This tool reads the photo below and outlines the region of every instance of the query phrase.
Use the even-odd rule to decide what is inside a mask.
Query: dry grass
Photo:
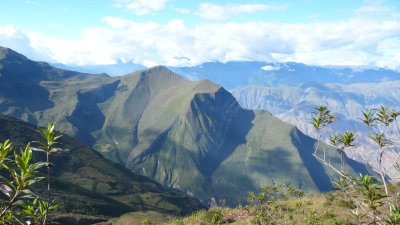
[[[306,222],[305,218],[309,218],[322,221],[321,224],[328,225],[340,225],[357,224],[350,214],[350,205],[344,204],[339,196],[339,193],[332,192],[327,194],[309,195],[301,198],[283,201],[278,201],[268,205],[264,205],[265,209],[269,207],[271,212],[276,220],[276,224],[285,225],[304,225],[311,224]],[[165,225],[212,225],[212,219],[214,214],[219,214],[221,219],[222,224],[245,225],[255,224],[254,220],[256,213],[256,206],[249,206],[251,207],[227,208],[213,208],[207,211],[199,211],[190,216],[182,218],[173,218],[162,224]],[[317,218],[312,217],[312,212],[316,212]]]

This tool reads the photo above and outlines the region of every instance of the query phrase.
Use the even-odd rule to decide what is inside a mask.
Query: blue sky
[[[2,12],[0,16],[0,45],[12,48],[35,59],[70,64],[110,64],[120,61],[129,61],[150,66],[158,64],[177,65],[193,65],[208,61],[250,60],[271,61],[294,61],[322,65],[352,65],[379,66],[397,69],[400,49],[400,0],[298,0],[276,1],[231,1],[225,0],[211,1],[151,0],[14,0],[2,2]]]
[[[164,24],[173,19],[183,19],[185,23],[192,26],[204,22],[211,22],[199,16],[193,15],[193,13],[180,13],[180,10],[188,10],[195,12],[200,4],[205,2],[219,5],[240,4],[266,4],[283,8],[281,10],[259,11],[233,16],[226,20],[232,22],[241,22],[258,21],[288,23],[303,23],[316,21],[337,20],[342,20],[353,16],[355,10],[363,6],[364,1],[360,0],[337,0],[333,1],[321,0],[300,0],[284,1],[234,1],[224,0],[214,1],[199,1],[171,0],[166,2],[165,7],[161,10],[156,10],[143,15],[138,15],[133,11],[125,8],[115,7],[117,1],[109,0],[14,0],[2,2],[2,12],[0,15],[0,20],[2,24],[14,24],[23,29],[46,33],[46,34],[65,37],[77,37],[82,29],[92,26],[103,26],[102,18],[106,16],[113,16],[140,22],[152,21]],[[399,0],[385,1],[385,5],[389,7],[399,7]]]

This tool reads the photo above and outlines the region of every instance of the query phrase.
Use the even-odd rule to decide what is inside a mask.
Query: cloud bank
[[[30,31],[24,31],[11,24],[0,27],[0,45],[12,48],[35,59],[74,65],[95,64],[112,64],[122,59],[147,66],[160,64],[172,66],[189,66],[211,61],[218,61],[222,62],[244,60],[253,60],[271,62],[283,62],[292,61],[315,65],[330,65],[375,66],[400,70],[400,20],[395,18],[380,19],[358,16],[347,20],[309,23],[280,23],[258,22],[236,23],[229,22],[215,23],[204,23],[189,27],[183,20],[177,19],[172,20],[165,24],[153,22],[138,22],[115,17],[103,17],[104,26],[98,27],[85,28],[77,39],[68,39],[52,37],[44,34]],[[123,1],[127,4],[134,1]]]
[[[196,15],[208,19],[218,21],[224,21],[231,17],[239,14],[260,12],[270,10],[281,10],[286,7],[283,5],[278,5],[256,4],[236,4],[220,5],[209,3],[201,3],[198,8]]]

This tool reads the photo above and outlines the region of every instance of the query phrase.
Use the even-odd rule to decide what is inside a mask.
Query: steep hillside
[[[221,87],[207,80],[193,82],[185,80],[169,70],[161,66],[119,77],[109,77],[105,75],[90,75],[51,68],[47,64],[42,68],[42,63],[32,62],[21,56],[18,62],[8,55],[19,55],[7,49],[5,56],[0,62],[3,66],[0,79],[18,94],[10,95],[0,88],[1,112],[26,120],[42,124],[52,121],[58,122],[60,129],[90,145],[107,157],[138,173],[148,176],[166,185],[178,188],[207,202],[215,201],[219,204],[235,205],[245,200],[248,191],[257,190],[260,186],[279,180],[302,187],[308,191],[326,191],[332,188],[330,180],[336,176],[329,169],[322,167],[313,156],[315,141],[304,135],[294,127],[283,122],[265,111],[243,110],[231,94]],[[22,79],[25,83],[34,81],[41,94],[36,96],[34,91],[20,93],[17,82]],[[336,150],[330,148],[329,155],[333,164],[338,165],[340,159]],[[350,161],[349,171],[362,170],[363,166]],[[25,99],[28,94],[35,97],[36,104],[26,105]]]
[[[214,62],[191,67],[175,67],[171,69],[192,80],[207,79],[217,83],[230,90],[242,107],[249,109],[267,110],[282,120],[296,126],[303,132],[313,137],[318,137],[310,122],[313,109],[319,105],[328,105],[340,119],[337,123],[333,124],[333,129],[323,135],[328,143],[329,135],[332,131],[341,132],[348,130],[357,130],[360,134],[357,143],[358,147],[349,151],[349,157],[364,163],[364,156],[371,165],[379,166],[378,153],[375,146],[368,137],[369,129],[361,123],[359,119],[362,115],[362,111],[368,108],[376,108],[382,105],[390,105],[398,108],[400,104],[399,98],[400,82],[400,72],[381,68],[343,67],[325,67],[306,65],[298,63],[268,63],[247,61],[222,63]],[[383,158],[384,164],[389,167],[393,162],[393,155],[388,155]],[[391,169],[389,176],[394,178],[400,175],[396,169]],[[387,134],[392,135],[398,132],[394,125]]]
[[[218,86],[207,81],[189,82],[161,67],[128,76],[121,81],[118,94],[102,105],[107,121],[103,128],[103,134],[108,134],[107,138],[100,136],[96,139],[101,140],[101,145],[97,144],[97,149],[114,149],[118,154],[120,161],[133,170],[153,178],[166,185],[171,185],[186,191],[206,201],[213,197],[219,203],[236,204],[244,201],[248,191],[257,189],[262,185],[272,182],[276,179],[301,186],[310,191],[326,191],[332,188],[330,181],[334,174],[326,171],[312,155],[315,141],[301,134],[297,129],[282,122],[266,112],[259,112],[242,109],[230,93]],[[128,130],[134,132],[124,134],[112,131],[118,123],[128,127],[118,128],[123,131]],[[332,148],[332,162],[339,162]],[[121,143],[132,143],[125,147],[121,147]],[[135,99],[135,104],[126,101]],[[133,115],[130,119],[124,115]],[[134,83],[131,87],[127,85]]]
[[[362,161],[364,160],[359,153],[362,152],[367,157],[369,162],[373,165],[378,165],[378,151],[376,151],[376,145],[368,138],[368,134],[372,131],[360,121],[363,111],[368,108],[377,108],[381,105],[390,105],[398,109],[400,105],[400,81],[387,81],[376,83],[338,84],[312,84],[282,87],[277,87],[247,86],[233,90],[232,93],[243,107],[251,109],[266,109],[284,121],[297,126],[303,132],[313,137],[317,137],[316,130],[312,127],[311,120],[312,112],[317,105],[328,105],[333,112],[339,117],[339,120],[332,125],[332,129],[323,134],[324,138],[329,139],[329,135],[333,130],[336,132],[343,132],[347,130],[357,130],[360,134],[357,143],[357,148],[353,149],[348,152],[350,157]],[[390,137],[394,137],[399,134],[394,123],[386,134]],[[383,162],[387,165],[391,165],[393,159],[391,155],[386,155]],[[394,167],[389,174],[392,177],[396,177],[400,174]]]
[[[61,204],[56,216],[62,221],[68,219],[87,218],[88,222],[101,221],[108,218],[119,216],[125,213],[135,211],[155,211],[175,215],[187,214],[204,207],[195,199],[175,190],[168,189],[157,183],[145,177],[133,173],[123,167],[104,158],[97,152],[78,141],[73,139],[66,135],[61,138],[62,148],[66,150],[62,154],[54,156],[50,159],[55,165],[51,173],[53,179],[52,184],[53,190],[53,194]],[[0,142],[9,139],[16,145],[25,145],[27,142],[41,140],[35,126],[10,117],[6,116],[0,114]],[[45,183],[37,187],[39,191],[46,190]],[[36,158],[40,159],[40,153],[35,153]]]

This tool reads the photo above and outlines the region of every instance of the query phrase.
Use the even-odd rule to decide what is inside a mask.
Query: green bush
[[[206,212],[205,217],[206,222],[211,223],[213,225],[221,224],[223,223],[222,218],[222,209],[218,208],[211,208]]]
[[[142,221],[142,225],[152,225],[153,224],[150,219],[146,219]]]

